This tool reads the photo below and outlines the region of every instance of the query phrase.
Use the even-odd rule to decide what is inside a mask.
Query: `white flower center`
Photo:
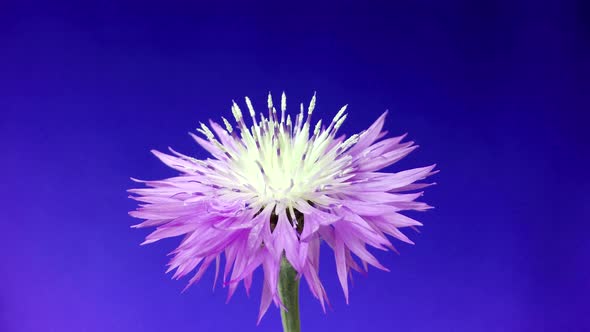
[[[289,114],[285,118],[286,98],[283,92],[281,103],[281,114],[279,118],[269,93],[268,104],[269,113],[267,118],[261,113],[258,122],[250,100],[246,96],[246,101],[253,123],[249,129],[246,125],[239,108],[235,102],[231,108],[241,134],[236,133],[228,122],[224,119],[227,140],[222,144],[215,139],[211,131],[203,123],[199,131],[204,135],[227,156],[224,167],[228,176],[220,177],[217,182],[223,195],[233,199],[241,198],[251,205],[261,206],[281,202],[289,206],[299,200],[321,202],[322,196],[345,184],[352,170],[350,165],[352,157],[345,153],[358,139],[358,135],[354,135],[345,141],[335,139],[336,132],[346,118],[346,106],[342,107],[327,128],[322,128],[321,119],[312,129],[310,119],[315,106],[315,93],[312,99],[305,117],[303,103],[293,123]]]

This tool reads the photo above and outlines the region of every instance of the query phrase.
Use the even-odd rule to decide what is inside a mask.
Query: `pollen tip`
[[[281,97],[281,111],[285,111],[286,109],[286,95],[284,91],[283,90]]]
[[[273,107],[272,95],[271,94],[269,90],[269,92],[267,102],[269,110],[270,109],[274,108]]]

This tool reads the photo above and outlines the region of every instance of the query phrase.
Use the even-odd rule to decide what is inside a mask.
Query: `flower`
[[[420,222],[399,213],[406,210],[427,210],[431,206],[415,200],[423,194],[415,191],[431,184],[415,182],[434,174],[435,165],[391,173],[377,171],[398,161],[418,147],[411,142],[401,143],[405,135],[383,139],[387,132],[382,130],[387,112],[383,113],[367,130],[347,138],[335,135],[346,118],[346,106],[342,107],[326,128],[320,120],[312,127],[311,118],[316,102],[315,93],[305,114],[303,103],[294,121],[286,112],[286,98],[283,92],[279,114],[268,94],[268,118],[261,114],[258,120],[250,99],[245,99],[253,124],[248,128],[239,106],[234,102],[231,110],[237,124],[237,130],[223,117],[224,127],[210,120],[210,127],[202,123],[198,130],[204,138],[191,134],[195,141],[211,154],[212,158],[199,160],[171,150],[172,155],[152,151],[163,163],[180,172],[179,176],[157,181],[140,181],[149,188],[131,189],[133,199],[143,203],[131,216],[146,220],[132,227],[158,227],[142,244],[152,243],[161,239],[183,235],[184,239],[174,251],[167,272],[176,270],[172,278],[181,278],[196,269],[186,288],[198,281],[211,264],[215,263],[215,281],[219,272],[221,255],[225,256],[223,280],[228,289],[228,301],[242,280],[248,294],[254,271],[262,265],[264,276],[259,321],[272,302],[282,305],[276,289],[282,255],[307,282],[312,293],[319,301],[324,311],[328,299],[318,273],[320,244],[323,240],[333,250],[338,277],[348,303],[348,276],[351,270],[363,271],[353,258],[353,254],[361,261],[365,271],[368,265],[387,271],[367,249],[367,245],[383,250],[394,249],[386,234],[407,243],[413,243],[399,228],[421,226]]]

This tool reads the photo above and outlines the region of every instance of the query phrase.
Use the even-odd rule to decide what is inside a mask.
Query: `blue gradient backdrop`
[[[424,198],[438,208],[418,216],[425,224],[420,234],[412,234],[416,246],[399,245],[400,254],[376,252],[391,274],[372,269],[367,278],[356,274],[349,305],[345,305],[329,250],[323,250],[321,274],[334,307],[325,315],[304,284],[302,298],[303,331],[589,331],[589,231],[588,130],[590,55],[590,18],[588,2],[485,1],[393,1],[389,3],[320,2],[218,3],[179,0],[165,3],[102,1],[36,3],[28,1],[0,2],[0,138],[1,150],[0,331],[280,331],[279,311],[273,307],[257,328],[255,324],[259,301],[261,275],[257,275],[251,299],[241,289],[227,306],[223,287],[212,291],[212,272],[185,294],[179,294],[186,281],[173,281],[164,273],[167,253],[179,242],[175,239],[144,247],[138,246],[148,231],[128,228],[134,221],[126,213],[135,207],[124,191],[134,185],[128,177],[155,179],[175,175],[148,152],[153,148],[164,150],[170,145],[182,152],[206,157],[186,133],[203,120],[229,115],[230,101],[248,95],[261,107],[269,90],[277,94],[285,89],[291,102],[308,101],[316,89],[321,117],[331,117],[342,104],[350,103],[350,115],[342,130],[351,133],[365,128],[385,109],[391,110],[386,126],[394,134],[408,133],[422,147],[392,170],[437,163],[442,171]]]

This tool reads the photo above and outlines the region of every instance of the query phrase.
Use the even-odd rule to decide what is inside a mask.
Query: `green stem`
[[[285,257],[283,256],[281,263],[279,282],[279,295],[283,304],[287,310],[281,308],[281,314],[283,329],[284,332],[300,332],[299,298],[299,281],[297,278],[297,273]]]

